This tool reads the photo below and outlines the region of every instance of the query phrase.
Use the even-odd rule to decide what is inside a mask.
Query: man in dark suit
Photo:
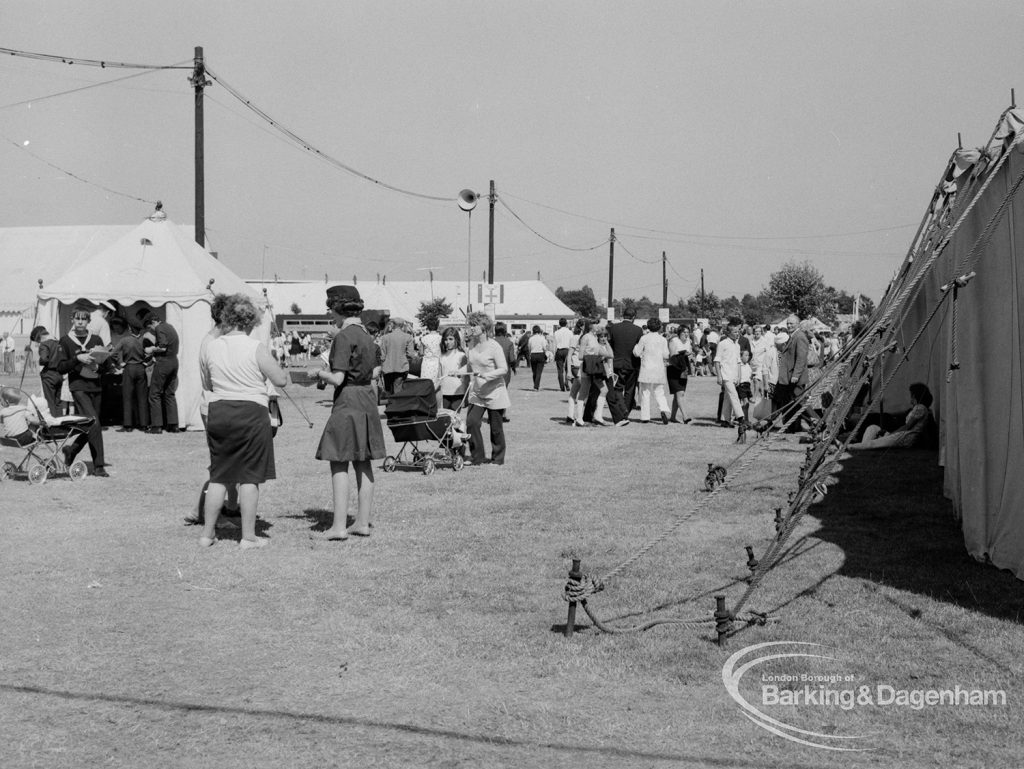
[[[640,365],[639,359],[633,355],[633,349],[643,335],[642,329],[634,323],[636,311],[630,307],[623,311],[623,322],[609,324],[609,341],[614,354],[613,365],[614,372],[618,379],[617,388],[622,392],[623,406],[627,414],[633,410]]]
[[[155,337],[156,345],[145,348],[146,352],[152,356],[154,361],[148,396],[149,420],[150,426],[146,432],[156,434],[164,431],[172,433],[178,432],[178,416],[176,396],[178,381],[178,356],[180,344],[178,334],[172,326],[153,313],[147,313],[142,320],[143,327]]]
[[[790,315],[786,321],[788,337],[782,344],[777,337],[777,343],[779,362],[778,379],[772,400],[773,409],[777,412],[800,398],[808,385],[807,356],[809,341],[804,331],[800,329],[798,316]],[[800,420],[796,419],[786,432],[797,432],[801,429]],[[779,419],[784,422],[793,416],[793,409],[787,409],[785,413],[780,414]]]

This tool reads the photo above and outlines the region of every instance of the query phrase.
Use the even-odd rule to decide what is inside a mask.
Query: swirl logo
[[[780,641],[751,645],[735,653],[723,664],[722,679],[727,691],[743,710],[743,715],[762,728],[773,734],[803,745],[832,751],[861,752],[871,748],[852,747],[848,741],[863,739],[863,736],[845,736],[811,731],[787,724],[764,713],[748,701],[740,690],[742,676],[763,663],[773,660],[796,658],[809,658],[831,660],[836,658],[825,654],[811,653],[809,646],[824,650],[828,648],[816,643]],[[809,696],[805,697],[804,704],[812,704],[812,700],[819,700],[823,694],[838,693],[834,690],[826,691],[819,687],[812,689],[806,685],[803,692],[789,692],[795,695],[793,700],[799,700],[801,693]],[[788,647],[788,651],[779,650],[775,653],[763,653],[767,648]],[[807,680],[806,676],[791,676],[786,678],[797,680]],[[806,651],[795,650],[791,647],[806,647]],[[750,658],[755,653],[761,654]]]

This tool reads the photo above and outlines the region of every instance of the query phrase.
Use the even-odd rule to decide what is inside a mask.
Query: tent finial
[[[165,212],[163,212],[163,203],[159,199],[155,204],[154,212],[147,218],[152,221],[161,221],[166,220],[167,217]]]
[[[210,278],[207,285],[207,290],[213,293],[212,287],[215,283],[215,279],[211,278]]]
[[[44,281],[40,278],[41,279],[37,279],[38,286],[40,290],[42,290],[44,285]]]

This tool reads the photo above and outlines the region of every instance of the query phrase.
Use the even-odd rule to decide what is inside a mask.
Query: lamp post
[[[466,312],[467,318],[471,308],[471,223],[472,210],[476,207],[478,195],[473,190],[467,189],[462,189],[459,194],[457,200],[459,208],[467,213],[467,283]]]

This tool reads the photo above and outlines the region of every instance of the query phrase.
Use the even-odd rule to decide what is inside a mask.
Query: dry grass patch
[[[1020,583],[966,559],[931,457],[912,452],[845,459],[838,486],[800,525],[779,568],[771,574],[748,608],[773,611],[780,622],[743,631],[725,652],[714,646],[710,629],[660,627],[643,634],[610,637],[596,633],[581,612],[579,635],[569,643],[558,633],[566,615],[560,594],[573,552],[595,576],[609,571],[707,496],[701,487],[708,462],[727,463],[739,453],[734,433],[704,424],[573,429],[558,422],[565,405],[556,391],[533,392],[514,379],[507,466],[417,472],[378,473],[376,526],[372,538],[332,544],[319,540],[330,503],[327,467],[312,458],[328,409],[316,390],[293,390],[317,425],[308,431],[288,405],[276,445],[280,479],[266,485],[260,505],[269,548],[241,553],[229,539],[206,551],[180,519],[192,509],[206,469],[203,435],[151,436],[105,432],[112,479],[0,485],[4,598],[0,606],[0,766],[160,766],[819,766],[826,760],[855,765],[934,766],[943,754],[963,766],[1012,764],[1021,697]],[[730,650],[773,639],[812,641],[839,648],[844,666],[867,680],[1005,688],[1011,703],[1005,709],[821,712],[819,720],[837,730],[871,734],[872,752],[838,757],[776,738],[747,721],[721,685],[721,667]],[[761,554],[773,533],[772,514],[793,487],[804,447],[780,440],[708,507],[590,601],[603,620],[631,624],[657,616],[710,614],[719,591],[734,600],[744,588],[746,543]],[[695,415],[710,416],[716,396],[713,381],[695,379],[689,396]]]

